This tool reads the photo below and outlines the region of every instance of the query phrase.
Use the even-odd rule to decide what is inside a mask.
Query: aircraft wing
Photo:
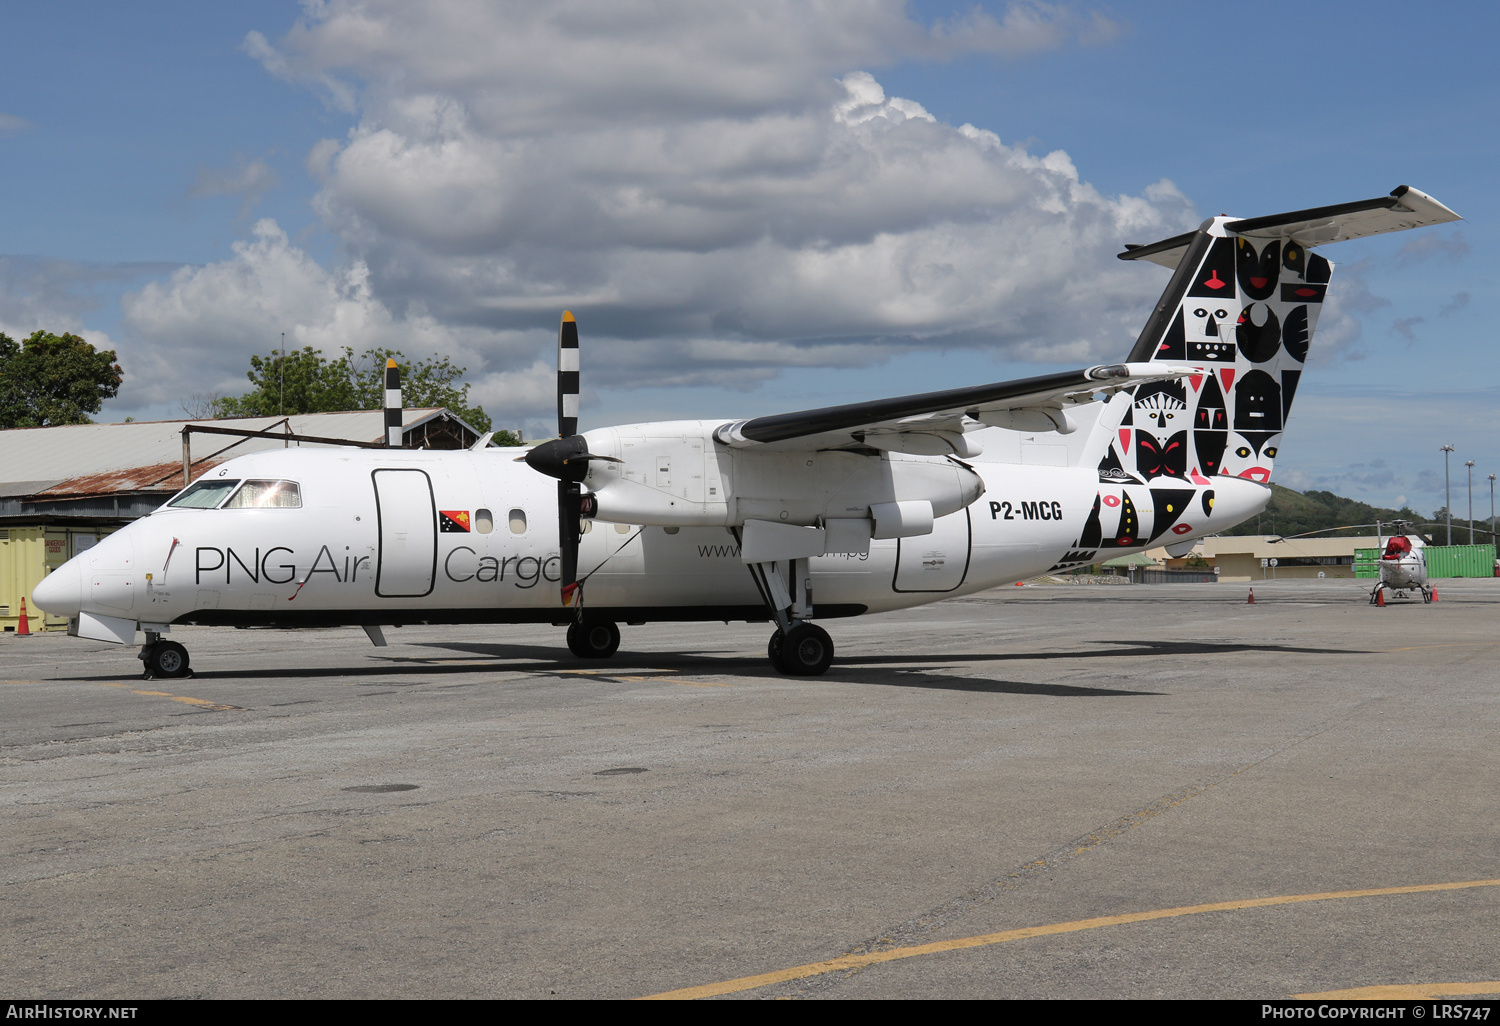
[[[1224,226],[1228,231],[1253,237],[1290,238],[1309,248],[1329,243],[1411,228],[1460,220],[1460,215],[1418,190],[1402,185],[1384,197],[1227,222]],[[1147,260],[1175,269],[1197,232],[1190,232],[1148,245],[1129,245],[1117,258],[1124,260]]]
[[[714,431],[717,441],[736,448],[763,447],[800,451],[863,445],[899,451],[965,455],[960,438],[963,432],[988,425],[1009,426],[1024,430],[1072,430],[1063,411],[1065,406],[1091,401],[1096,392],[1111,393],[1146,382],[1180,378],[1202,372],[1200,368],[1152,363],[1132,363],[1099,366],[1016,380],[763,417],[726,424]],[[934,444],[924,449],[922,436],[929,436]]]

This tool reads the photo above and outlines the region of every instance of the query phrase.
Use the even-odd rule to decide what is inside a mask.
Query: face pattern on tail
[[[1160,337],[1149,343],[1152,361],[1200,365],[1206,372],[1168,386],[1140,385],[1129,415],[1129,433],[1122,427],[1099,467],[1101,483],[1141,482],[1170,485],[1174,481],[1202,486],[1221,473],[1268,482],[1331,275],[1331,263],[1294,240],[1225,234],[1224,219],[1215,219],[1207,244],[1189,248],[1188,257],[1197,262]]]

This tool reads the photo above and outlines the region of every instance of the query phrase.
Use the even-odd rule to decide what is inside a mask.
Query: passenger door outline
[[[376,503],[377,525],[377,558],[375,594],[380,597],[418,598],[431,594],[435,585],[438,542],[435,498],[430,478],[425,471],[413,468],[380,468],[371,472]],[[394,557],[398,533],[410,534],[414,528],[425,531],[431,537],[430,556],[423,558],[425,536],[401,541],[403,561],[388,558],[388,533],[390,537],[389,556]],[[397,532],[398,512],[411,514],[409,527],[404,520],[398,526],[407,526],[407,532]],[[405,582],[396,578],[406,575],[413,583],[405,590],[398,590]],[[418,475],[421,482],[408,476]],[[425,571],[425,584],[420,583]]]

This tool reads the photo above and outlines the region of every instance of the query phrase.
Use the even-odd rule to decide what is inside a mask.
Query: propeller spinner
[[[579,398],[579,342],[576,322],[570,311],[562,314],[558,344],[558,437],[538,445],[521,458],[535,471],[557,479],[562,604],[572,605],[581,586],[577,578],[577,561],[581,532],[581,518],[593,499],[583,495],[581,483],[588,472],[590,460],[601,459],[619,463],[619,459],[588,453],[586,439],[577,433]]]

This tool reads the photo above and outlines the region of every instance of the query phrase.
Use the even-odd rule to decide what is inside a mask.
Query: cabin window
[[[217,480],[201,480],[193,484],[168,502],[169,506],[183,508],[208,509],[216,508],[225,497],[241,482],[237,479]]]
[[[488,534],[492,532],[494,527],[494,522],[492,512],[488,509],[482,508],[476,510],[474,516],[474,522],[476,531],[481,534]]]
[[[509,513],[509,526],[512,533],[517,535],[524,534],[527,529],[527,519],[524,510],[520,509],[511,509]]]
[[[223,507],[227,509],[260,508],[300,508],[301,504],[299,484],[291,481],[248,480]]]

